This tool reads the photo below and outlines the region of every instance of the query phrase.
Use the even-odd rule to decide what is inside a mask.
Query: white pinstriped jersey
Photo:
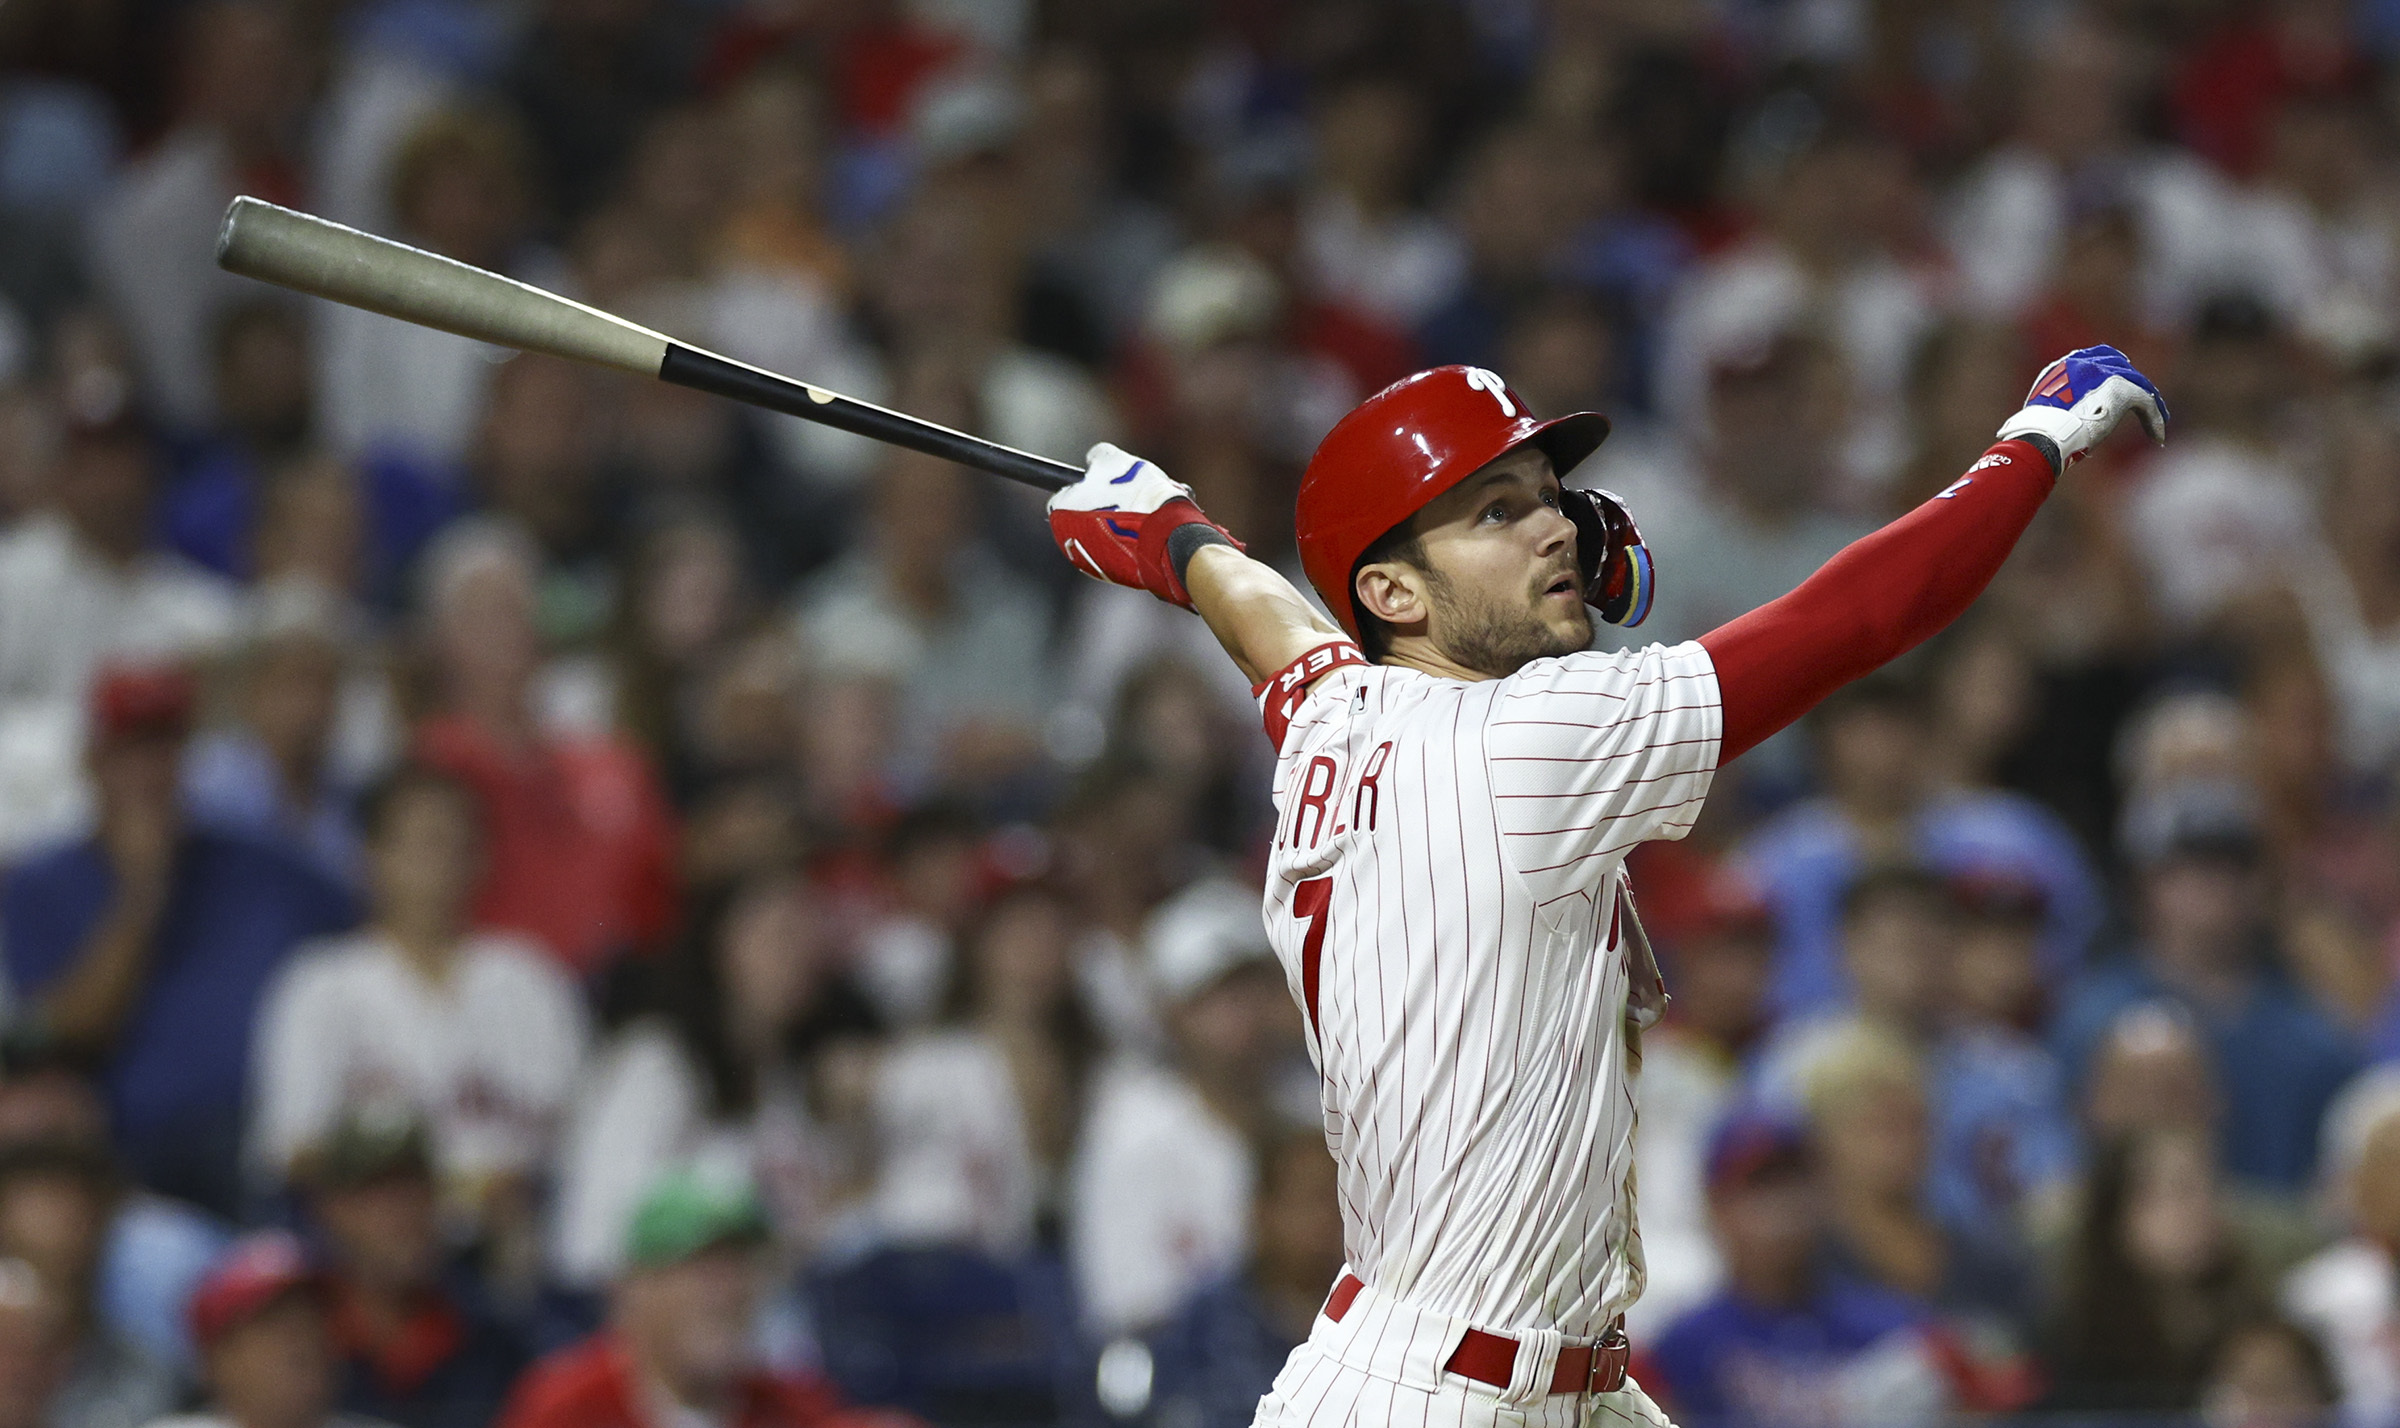
[[[1468,683],[1397,667],[1351,664],[1323,676],[1296,707],[1280,745],[1274,797],[1279,816],[1266,893],[1267,930],[1307,1019],[1329,1146],[1338,1165],[1347,1261],[1379,1293],[1493,1331],[1547,1329],[1590,1339],[1640,1294],[1645,1274],[1634,1216],[1632,1095],[1627,1066],[1628,954],[1619,919],[1624,855],[1639,840],[1682,837],[1696,818],[1717,762],[1722,715],[1714,666],[1698,643],[1538,660],[1506,679]]]

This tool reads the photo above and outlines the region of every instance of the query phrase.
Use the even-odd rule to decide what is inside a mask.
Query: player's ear
[[[1410,565],[1397,561],[1383,561],[1361,566],[1354,579],[1354,593],[1360,608],[1388,625],[1403,628],[1420,624],[1429,618],[1430,606],[1425,573]]]

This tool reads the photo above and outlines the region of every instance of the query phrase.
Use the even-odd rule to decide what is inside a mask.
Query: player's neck
[[[1406,668],[1438,677],[1466,682],[1480,682],[1501,677],[1493,673],[1469,668],[1451,657],[1423,636],[1400,636],[1394,638],[1390,647],[1378,663],[1388,666]]]

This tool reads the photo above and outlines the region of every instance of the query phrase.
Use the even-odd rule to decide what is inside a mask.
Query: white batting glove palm
[[[1106,442],[1088,451],[1083,479],[1055,493],[1046,505],[1055,543],[1075,568],[1096,579],[1148,591],[1180,607],[1191,609],[1190,597],[1178,573],[1170,541],[1179,527],[1200,526],[1239,549],[1241,544],[1199,510],[1188,487],[1167,476],[1159,467]]]
[[[2169,413],[2158,388],[2117,349],[2105,345],[2076,350],[2053,362],[2036,378],[2024,408],[2002,425],[1997,436],[2002,440],[2039,438],[2055,447],[2060,470],[2082,459],[2131,413],[2155,443],[2165,442]]]

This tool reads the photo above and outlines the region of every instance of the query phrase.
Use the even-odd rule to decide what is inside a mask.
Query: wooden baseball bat
[[[697,348],[586,305],[470,265],[247,196],[234,199],[225,216],[217,243],[217,264],[231,272],[492,344],[572,359],[662,380],[891,443],[1047,490],[1071,485],[1083,474],[1079,468],[855,399]]]

